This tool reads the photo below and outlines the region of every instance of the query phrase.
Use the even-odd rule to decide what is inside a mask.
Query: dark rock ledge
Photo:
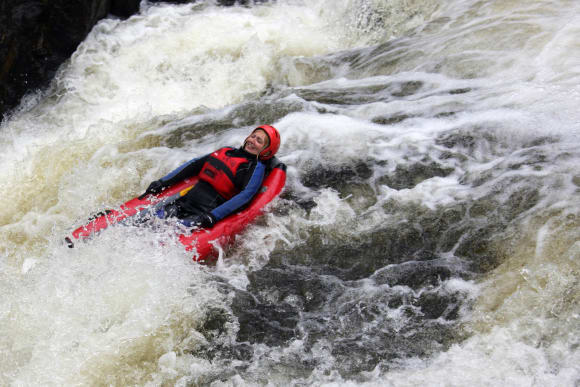
[[[108,17],[127,18],[139,11],[140,0],[0,0],[0,119],[4,120],[13,108],[15,108],[26,93],[39,89],[44,89],[52,79],[61,64],[68,59],[99,20]],[[249,3],[243,0],[221,0],[217,3],[225,6]],[[177,3],[192,3],[197,0],[176,0],[164,2]],[[150,3],[163,1],[149,0]]]

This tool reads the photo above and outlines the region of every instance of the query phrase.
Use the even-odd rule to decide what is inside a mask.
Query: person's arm
[[[139,199],[143,199],[147,194],[156,194],[162,191],[166,188],[176,183],[189,177],[196,176],[201,170],[204,164],[208,160],[209,154],[199,158],[195,158],[182,165],[167,175],[158,180],[152,182],[143,194],[139,196]]]
[[[250,202],[261,187],[265,173],[265,168],[264,163],[258,162],[248,182],[242,191],[224,203],[212,210],[210,214],[216,222],[235,212]]]
[[[161,182],[165,187],[170,186],[187,178],[192,177],[198,175],[209,156],[209,154],[198,158],[195,158],[185,163],[168,174],[160,179]]]

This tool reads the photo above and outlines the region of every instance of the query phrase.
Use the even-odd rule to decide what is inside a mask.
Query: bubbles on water
[[[61,380],[65,383],[142,383],[160,363],[161,372],[169,372],[177,362],[177,356],[163,355],[168,351],[178,351],[182,354],[195,348],[199,341],[196,335],[208,305],[215,307],[224,302],[207,282],[203,267],[193,263],[176,240],[166,233],[162,235],[145,229],[137,230],[131,227],[112,227],[93,240],[77,243],[74,249],[69,249],[62,244],[51,249],[51,254],[29,268],[20,279],[21,284],[13,289],[11,298],[3,298],[3,309],[9,314],[2,317],[2,332],[21,348],[18,355],[3,367],[5,378],[29,382],[35,384]],[[132,372],[117,373],[119,366]]]

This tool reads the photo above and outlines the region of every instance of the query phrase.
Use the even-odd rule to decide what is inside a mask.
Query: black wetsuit
[[[201,180],[185,195],[158,212],[157,216],[164,218],[173,217],[186,220],[202,214],[209,214],[218,221],[238,210],[250,202],[261,186],[265,175],[266,167],[257,157],[240,148],[226,151],[227,156],[240,157],[247,159],[247,163],[241,164],[237,170],[233,182],[239,193],[227,200],[217,192],[211,184]],[[198,176],[204,165],[209,160],[211,153],[202,157],[191,160],[159,180],[165,187],[170,186],[189,177]]]

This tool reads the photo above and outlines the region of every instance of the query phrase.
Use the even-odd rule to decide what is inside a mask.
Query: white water
[[[580,116],[580,4],[574,1],[449,1],[280,1],[262,6],[222,8],[207,4],[143,6],[140,14],[125,21],[103,20],[62,69],[49,92],[28,97],[0,130],[0,253],[0,385],[207,385],[303,384],[310,385],[460,385],[575,386],[580,380],[578,279],[580,252],[579,162]],[[391,219],[383,207],[392,199],[401,205],[417,203],[430,209],[484,196],[515,176],[539,181],[540,202],[510,225],[507,241],[498,242],[504,261],[477,281],[454,279],[445,282],[445,292],[462,294],[476,304],[460,316],[468,338],[431,357],[403,359],[385,368],[349,377],[337,373],[340,368],[323,342],[307,356],[319,362],[314,371],[299,376],[283,371],[288,358],[307,359],[300,338],[279,349],[260,344],[247,372],[235,373],[232,366],[191,353],[207,340],[197,331],[212,307],[230,308],[231,297],[216,291],[215,274],[241,290],[248,284],[247,273],[263,266],[277,246],[300,246],[313,226],[327,232],[329,241],[352,238]],[[71,251],[62,244],[62,237],[85,220],[90,212],[117,205],[141,192],[151,182],[192,157],[224,145],[239,144],[249,129],[268,115],[258,110],[251,125],[233,121],[230,127],[170,146],[165,139],[177,128],[205,120],[220,120],[248,101],[258,101],[262,92],[286,89],[347,92],[404,81],[422,81],[422,88],[409,96],[345,105],[306,102],[292,91],[279,100],[305,105],[303,110],[275,117],[272,123],[282,131],[281,159],[288,164],[288,189],[318,203],[309,215],[295,209],[286,215],[268,214],[214,269],[195,265],[169,233],[115,228]],[[332,189],[312,190],[302,185],[300,174],[318,164],[330,166],[366,158],[389,163],[373,171],[377,177],[428,155],[437,159],[445,149],[435,141],[443,133],[461,127],[493,134],[499,141],[479,144],[464,163],[449,158],[450,176],[430,178],[408,190],[377,185],[373,204],[364,199],[348,201]],[[546,156],[541,168],[509,166],[527,158],[521,146],[543,135],[558,139],[534,150]],[[388,126],[370,122],[373,117],[405,114],[413,118]],[[234,341],[239,328],[233,320],[221,340]],[[449,110],[457,113],[444,119],[435,115]],[[483,185],[472,184],[480,177],[492,175]],[[468,94],[448,94],[455,89],[472,89]],[[346,57],[358,54],[356,65]],[[505,184],[507,198],[514,187]]]

